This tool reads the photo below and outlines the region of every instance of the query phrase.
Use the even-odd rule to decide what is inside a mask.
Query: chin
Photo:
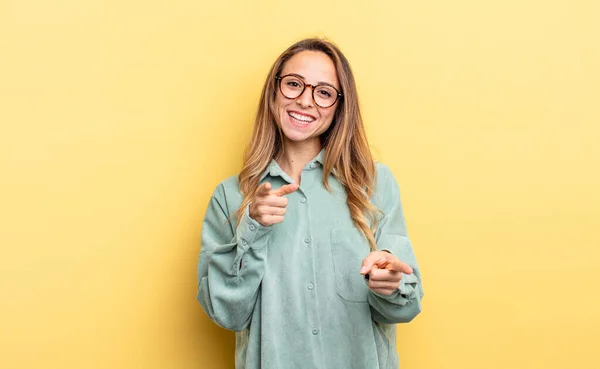
[[[293,130],[285,129],[286,128],[282,129],[284,135],[288,140],[296,142],[301,142],[311,137],[305,133],[298,132],[292,129]]]

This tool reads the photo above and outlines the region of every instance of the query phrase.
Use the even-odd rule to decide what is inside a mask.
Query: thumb
[[[271,195],[280,196],[282,196],[290,194],[294,192],[298,189],[298,185],[294,183],[295,184],[288,184],[270,192]]]

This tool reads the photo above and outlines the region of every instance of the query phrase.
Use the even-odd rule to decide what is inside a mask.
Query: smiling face
[[[297,142],[305,141],[317,138],[330,127],[339,101],[329,108],[323,108],[316,105],[313,99],[313,89],[307,85],[302,95],[294,99],[287,99],[278,87],[275,103],[277,123],[281,128],[286,139]],[[331,58],[321,51],[302,51],[290,58],[283,66],[280,76],[294,75],[308,85],[331,85],[341,92],[335,66]]]

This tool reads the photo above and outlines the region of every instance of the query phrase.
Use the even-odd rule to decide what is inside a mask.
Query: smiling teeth
[[[314,121],[314,118],[309,117],[302,115],[289,112],[289,115],[295,119],[302,122],[307,123]]]

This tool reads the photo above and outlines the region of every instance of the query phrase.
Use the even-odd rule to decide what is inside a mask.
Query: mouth
[[[295,111],[289,111],[288,114],[291,119],[290,120],[295,124],[301,126],[306,126],[315,121],[317,119],[316,118],[312,116],[307,114],[303,114]]]

